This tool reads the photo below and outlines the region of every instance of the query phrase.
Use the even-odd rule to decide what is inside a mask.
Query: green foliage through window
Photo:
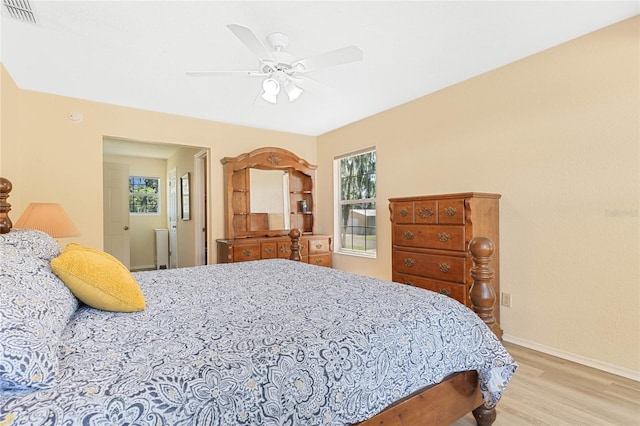
[[[160,213],[159,208],[159,178],[154,178],[131,176],[129,178],[129,209],[131,214],[156,214]]]
[[[375,255],[376,251],[376,151],[371,151],[341,158],[337,162],[339,162],[340,196],[340,250],[364,253]]]

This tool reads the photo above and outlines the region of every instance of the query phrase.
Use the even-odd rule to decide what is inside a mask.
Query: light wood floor
[[[505,342],[505,346],[518,363],[519,367],[507,388],[497,407],[498,416],[494,426],[545,425],[640,425],[640,382],[635,381],[531,350]],[[457,426],[475,425],[474,417],[470,414],[453,425]]]

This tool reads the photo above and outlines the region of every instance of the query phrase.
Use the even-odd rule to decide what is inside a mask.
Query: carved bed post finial
[[[12,185],[10,181],[4,177],[0,177],[0,234],[4,234],[9,232],[12,227],[12,223],[7,213],[11,210],[11,204],[8,203],[7,200],[12,189]]]
[[[473,282],[470,293],[470,297],[473,309],[477,314],[489,327],[498,338],[501,338],[501,331],[494,317],[494,306],[496,298],[495,292],[491,283],[494,276],[494,271],[489,265],[494,249],[494,243],[488,237],[476,237],[469,243],[469,247],[474,265],[470,272]]]
[[[301,261],[300,251],[299,240],[301,233],[297,228],[293,228],[288,234],[291,240],[291,254],[289,259],[295,261]]]

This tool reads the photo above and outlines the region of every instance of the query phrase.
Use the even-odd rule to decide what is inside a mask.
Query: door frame
[[[207,177],[209,174],[209,149],[203,149],[194,155],[194,175],[193,190],[194,194],[193,198],[194,206],[195,234],[195,265],[197,266],[209,264],[208,254],[209,250],[208,225],[210,216],[207,196],[208,192]]]

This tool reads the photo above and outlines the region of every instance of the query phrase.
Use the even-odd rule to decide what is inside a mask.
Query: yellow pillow
[[[128,269],[112,255],[93,248],[72,243],[57,257],[51,260],[51,266],[56,275],[62,280],[76,297],[86,304],[95,308],[108,311],[123,312],[132,312],[145,310],[146,305],[142,291]]]

